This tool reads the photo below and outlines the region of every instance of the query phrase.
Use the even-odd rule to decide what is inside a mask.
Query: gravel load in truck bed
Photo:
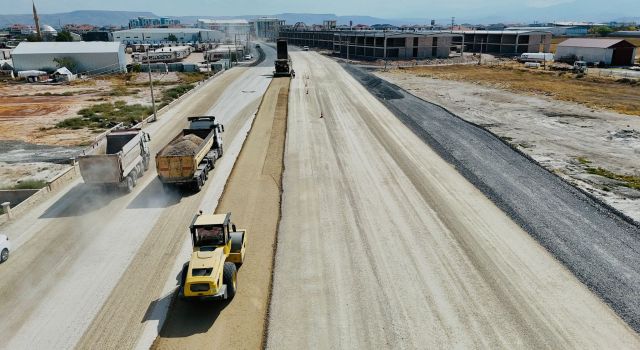
[[[196,135],[189,134],[178,139],[173,142],[162,151],[161,155],[175,156],[186,155],[194,155],[204,140]]]

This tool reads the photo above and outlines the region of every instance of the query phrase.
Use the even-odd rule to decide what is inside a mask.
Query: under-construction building
[[[290,44],[331,50],[336,54],[343,56],[364,59],[406,59],[445,58],[449,57],[455,36],[461,37],[460,33],[456,34],[437,32],[427,32],[423,33],[415,32],[365,31],[338,31],[334,30],[320,31],[308,31],[284,30],[280,32],[280,37],[287,39]]]
[[[291,28],[280,31],[280,36],[287,39],[290,44],[301,46],[315,47],[332,51],[336,54],[363,59],[403,59],[448,58],[452,50],[458,52],[480,52],[506,56],[517,55],[527,52],[550,52],[552,34],[544,31],[412,31],[346,30],[326,30],[314,31]]]

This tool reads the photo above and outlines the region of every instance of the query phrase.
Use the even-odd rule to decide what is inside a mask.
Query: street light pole
[[[148,72],[150,88],[151,96],[153,111],[153,117],[152,121],[155,122],[157,119],[157,112],[155,102],[153,86],[150,61],[149,51],[149,47],[148,46],[146,54],[148,66]]]

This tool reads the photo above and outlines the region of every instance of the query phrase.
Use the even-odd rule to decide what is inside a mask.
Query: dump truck
[[[288,52],[287,41],[284,39],[277,39],[277,58],[275,61],[275,66],[274,77],[285,76],[291,76],[290,63]]]
[[[132,129],[117,129],[110,132],[106,135],[106,142],[101,142],[95,154],[78,156],[78,160],[81,175],[85,183],[105,187],[119,187],[130,193],[137,183],[137,179],[149,168],[150,160],[149,142],[151,138],[149,134],[138,128]]]
[[[232,299],[236,293],[237,287],[237,271],[244,261],[246,246],[246,230],[238,230],[231,220],[231,213],[221,214],[203,214],[201,210],[193,219],[189,228],[193,249],[189,262],[183,265],[179,288],[179,297],[185,300],[214,299]]]
[[[181,131],[164,147],[156,155],[156,165],[158,177],[166,188],[174,186],[189,186],[196,192],[200,191],[206,180],[210,171],[214,168],[216,160],[223,156],[223,142],[220,134],[224,131],[224,126],[216,122],[216,118],[211,116],[188,117],[189,127]]]

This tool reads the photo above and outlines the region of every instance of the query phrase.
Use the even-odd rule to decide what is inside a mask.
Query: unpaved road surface
[[[600,167],[619,174],[640,175],[640,117],[595,109],[576,103],[561,101],[546,96],[512,92],[471,83],[423,77],[400,70],[386,72],[375,72],[377,76],[401,87],[416,96],[444,107],[466,120],[482,126],[533,158],[546,168],[563,177],[582,189],[590,192],[640,222],[640,191],[623,186],[609,179],[587,173],[587,167]],[[640,101],[640,89],[636,88],[636,99]]]
[[[122,348],[149,347],[164,316],[160,311],[166,303],[165,287],[168,280],[174,280],[174,262],[187,235],[186,227],[193,214],[205,204],[218,199],[262,97],[270,81],[270,67],[233,69],[214,79],[167,111],[147,129],[152,138],[151,148],[153,154],[186,125],[186,116],[209,114],[216,115],[225,126],[225,155],[218,162],[203,191],[195,195],[167,194],[162,191],[153,164],[131,194],[100,193],[87,189],[80,180],[18,220],[2,228],[12,239],[16,249],[10,260],[0,266],[0,328],[3,338],[0,348],[15,349]]]
[[[280,215],[281,180],[287,116],[287,102],[290,78],[278,78],[273,80],[264,97],[250,133],[238,158],[216,211],[217,213],[232,212],[232,220],[238,227],[247,229],[247,251],[245,261],[238,273],[238,292],[231,302],[204,302],[175,300],[165,324],[153,349],[192,349],[201,348],[224,349],[259,349],[262,342],[270,288],[275,239]],[[188,256],[183,256],[182,262],[188,261]]]
[[[335,62],[310,52],[292,54],[297,78],[292,81],[283,191],[282,221],[279,230],[267,343],[268,349],[420,348],[638,348],[640,344],[637,334],[526,232],[418,137]]]
[[[413,131],[480,189],[519,224],[523,227],[585,284],[605,301],[636,331],[640,331],[640,230],[637,224],[626,220],[584,193],[520,155],[489,132],[466,122],[437,106],[422,100],[361,70],[347,68],[363,83]]]

